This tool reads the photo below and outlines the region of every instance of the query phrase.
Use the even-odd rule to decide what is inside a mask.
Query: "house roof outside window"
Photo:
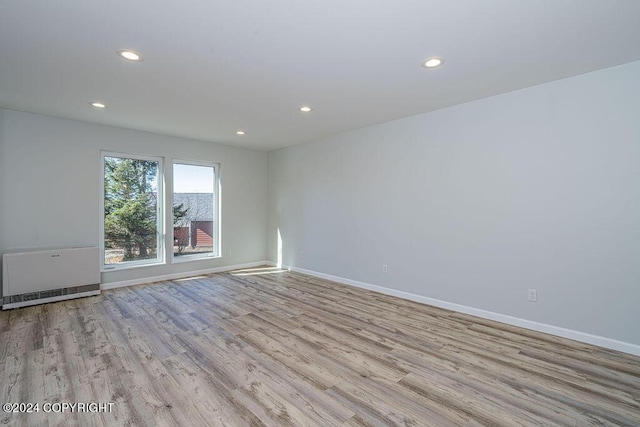
[[[174,193],[173,198],[173,207],[182,204],[184,209],[188,209],[185,219],[189,221],[213,221],[214,214],[213,199],[213,193]]]

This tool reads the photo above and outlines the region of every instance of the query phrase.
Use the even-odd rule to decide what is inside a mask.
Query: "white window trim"
[[[144,267],[161,265],[166,264],[165,243],[166,230],[165,211],[166,199],[164,191],[164,180],[165,174],[163,157],[136,154],[132,153],[113,152],[101,150],[100,163],[100,197],[99,206],[100,224],[99,237],[101,258],[100,262],[101,272],[109,272]],[[132,261],[120,264],[105,264],[105,246],[104,233],[105,217],[104,213],[105,179],[105,166],[104,168],[105,157],[115,157],[158,162],[158,175],[157,192],[158,196],[157,211],[157,259]]]
[[[172,231],[170,233],[171,250],[167,251],[169,255],[171,264],[175,264],[212,259],[221,258],[222,249],[221,240],[221,199],[220,195],[221,191],[220,178],[220,163],[179,159],[172,159],[171,164],[171,178],[169,186],[171,190],[169,195],[170,203],[167,199],[167,229]],[[214,253],[182,255],[175,257],[173,249],[173,197],[174,193],[173,182],[174,178],[173,171],[175,164],[198,166],[212,167],[214,172],[214,196],[213,200],[214,204],[214,225],[213,229]]]

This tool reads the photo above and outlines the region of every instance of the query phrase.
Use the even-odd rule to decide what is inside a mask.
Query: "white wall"
[[[357,281],[632,344],[640,345],[640,92],[640,61],[355,131],[312,143],[269,152],[269,182],[268,259],[277,261],[277,230],[282,234],[283,264]],[[528,288],[538,289],[538,303],[527,302]],[[388,264],[389,274],[382,274],[382,264]]]
[[[5,113],[4,110],[0,109],[0,248],[2,247],[4,240],[4,229],[5,205],[2,201],[5,199],[4,194],[5,179],[2,171],[6,170],[5,169],[5,159],[6,157],[4,153],[4,137],[5,133],[4,118]],[[0,270],[0,282],[2,279],[2,275]],[[3,268],[0,265],[0,269]]]
[[[171,265],[153,266],[103,273],[101,282],[110,283],[220,267],[264,260],[266,256],[266,189],[267,153],[204,142],[7,110],[0,110],[0,252],[24,248],[32,248],[99,245],[99,204],[100,190],[101,150],[162,156],[167,163],[173,158],[221,163],[222,201],[222,258]]]

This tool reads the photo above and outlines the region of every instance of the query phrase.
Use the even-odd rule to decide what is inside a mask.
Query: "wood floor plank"
[[[325,423],[336,425],[343,423],[354,415],[353,411],[338,402],[327,398],[324,389],[316,387],[292,371],[283,368],[283,366],[264,354],[257,353],[253,348],[249,347],[243,350],[252,357],[252,366],[248,367],[252,374],[248,379],[253,380],[258,379],[277,386],[273,387],[280,390],[280,394],[286,395],[301,408],[315,416],[320,416]]]
[[[216,378],[202,374],[196,365],[192,363],[192,359],[182,357],[168,358],[162,363],[181,386],[180,390],[183,394],[183,398],[191,400],[195,405],[202,417],[207,423],[200,425],[248,425],[257,426],[265,424],[249,409],[246,403],[234,396],[234,390],[230,390],[221,385]],[[176,409],[182,410],[181,405],[175,405]]]
[[[475,427],[485,425],[640,426],[640,357],[409,301],[273,267],[260,267],[105,291],[98,296],[0,312],[0,393],[5,402],[79,402],[114,403],[113,411],[100,413],[0,414],[0,424],[35,426],[128,426],[132,425],[237,426],[377,426],[382,425]]]
[[[330,366],[314,363],[312,355],[307,352],[296,351],[284,345],[280,342],[256,330],[251,330],[239,337],[257,350],[269,356],[298,375],[302,377],[311,384],[318,388],[325,389],[330,388],[341,379],[330,369]]]
[[[423,396],[447,406],[463,409],[469,417],[484,425],[507,425],[511,424],[524,425],[546,425],[550,424],[549,420],[510,405],[508,401],[500,400],[483,394],[458,382],[451,381],[434,373],[429,373],[422,371],[418,373],[410,373],[401,381],[402,385]]]
[[[550,402],[546,399],[524,392],[518,384],[527,381],[527,377],[519,377],[515,378],[495,369],[479,369],[475,366],[471,367],[465,364],[462,360],[447,358],[447,354],[416,352],[412,349],[405,348],[395,350],[387,356],[410,372],[436,374],[455,382],[462,382],[486,396],[506,400],[510,405],[546,418],[561,425],[572,425],[577,421],[585,425],[590,425],[592,420],[586,417],[577,417],[571,408],[566,408],[556,402]],[[414,391],[420,395],[423,393]]]

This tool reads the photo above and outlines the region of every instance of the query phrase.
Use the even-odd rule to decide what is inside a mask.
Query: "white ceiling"
[[[336,133],[433,110],[598,69],[640,60],[640,0],[193,0],[0,0],[0,107],[265,150],[311,141]],[[145,62],[131,63],[116,56],[116,50],[126,48],[142,52]],[[432,55],[446,58],[445,66],[430,71],[421,67],[421,61]],[[104,111],[89,107],[89,101],[100,100],[109,106]],[[300,113],[297,107],[307,104],[315,109],[309,114]],[[243,137],[234,134],[239,129],[247,131]]]

